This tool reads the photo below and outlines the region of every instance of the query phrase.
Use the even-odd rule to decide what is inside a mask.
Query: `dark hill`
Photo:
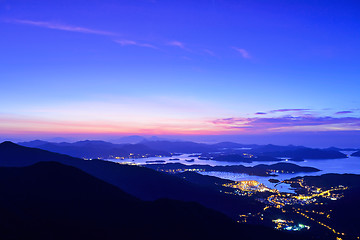
[[[263,152],[262,155],[276,157],[284,157],[300,159],[332,159],[347,158],[347,155],[337,151],[331,150],[316,149],[308,148],[298,148],[298,149],[282,151],[274,152]]]
[[[316,172],[321,170],[311,167],[305,167],[290,163],[278,163],[269,165],[261,164],[252,167],[248,167],[241,165],[214,166],[194,164],[195,165],[186,165],[179,163],[167,163],[165,164],[150,164],[145,167],[159,171],[168,171],[172,172],[179,171],[213,171],[222,172],[241,173],[245,173],[250,175],[263,176],[268,176],[273,174],[274,172],[279,171],[284,173],[297,172]]]
[[[262,164],[254,166],[254,168],[262,169],[266,169],[282,171],[287,172],[316,172],[321,171],[318,169],[313,167],[309,167],[301,166],[295,164],[289,163],[275,163],[277,164],[268,165]]]
[[[161,150],[154,150],[148,147],[143,144],[114,144],[109,142],[101,141],[91,141],[89,140],[72,143],[68,143],[64,142],[60,143],[45,142],[45,141],[36,140],[29,142],[22,142],[18,144],[20,145],[28,147],[34,147],[53,152],[64,154],[75,157],[82,158],[102,158],[125,157],[136,156],[140,157],[144,155],[149,156],[161,155],[166,156],[171,156],[171,153]]]
[[[17,144],[28,147],[33,147],[35,148],[45,144],[49,143],[49,142],[41,140],[32,140],[34,141],[25,142],[21,142],[17,143]]]
[[[281,161],[283,160],[274,157],[268,156],[260,156],[254,157],[248,158],[250,157],[244,157],[244,155],[238,154],[221,154],[214,157],[213,160],[217,161],[234,162],[243,162],[250,163],[254,161],[265,162],[269,162],[274,161],[272,162]]]
[[[32,166],[20,168],[0,168],[0,189],[1,193],[0,200],[0,239],[37,239],[41,240],[80,239],[202,239],[216,239],[221,238],[232,239],[241,235],[242,239],[285,239],[292,236],[261,227],[246,226],[237,224],[230,219],[223,215],[194,203],[188,203],[163,199],[153,202],[143,202],[123,192],[117,188],[93,177],[73,167],[65,166],[58,163],[50,162],[46,163],[39,163]]]
[[[233,181],[225,179],[218,178],[218,177],[202,175],[198,173],[189,171],[184,171],[186,172],[178,173],[178,176],[188,181],[201,186],[218,189],[222,189],[222,185],[225,184],[233,182]]]
[[[251,148],[249,149],[258,147],[258,145],[254,144],[242,144],[231,142],[221,142],[219,143],[213,144],[211,145],[217,149],[234,149]]]
[[[245,158],[243,155],[237,154],[229,154],[227,155],[219,155],[214,157],[213,160],[217,161],[234,162],[243,162],[250,163],[253,161],[249,158]]]
[[[148,147],[152,149],[161,150],[173,153],[196,153],[211,152],[216,150],[217,148],[210,145],[206,144],[191,142],[186,142],[178,141],[180,142],[162,141],[143,141],[141,143]]]
[[[254,146],[252,150],[252,152],[259,154],[259,153],[274,152],[292,151],[293,150],[302,149],[306,147],[300,146],[289,145],[287,146],[282,146],[270,144],[266,144],[268,145],[262,145]]]
[[[154,200],[164,198],[186,201],[192,201],[197,202],[205,206],[222,212],[234,218],[241,213],[246,213],[249,211],[256,211],[262,208],[263,204],[255,202],[243,197],[228,195],[196,185],[176,176],[155,171],[144,167],[125,165],[99,160],[84,160],[42,150],[20,146],[10,142],[5,142],[0,145],[0,166],[12,166],[17,167],[26,166],[43,161],[54,161],[73,166],[78,168],[106,182],[116,186],[128,193],[143,200]]]
[[[327,150],[342,151],[356,151],[360,150],[357,148],[340,148],[334,147],[330,147],[323,150]]]
[[[309,210],[322,211],[331,211],[330,218],[326,218],[325,223],[334,227],[338,231],[346,233],[345,239],[357,239],[360,235],[360,223],[359,219],[360,211],[359,205],[360,199],[360,175],[350,174],[326,174],[319,176],[309,176],[303,177],[305,185],[319,187],[323,189],[337,188],[340,184],[349,188],[348,189],[338,193],[342,195],[343,197],[335,201],[329,200],[323,205],[314,206],[314,209]]]
[[[358,151],[353,153],[352,152],[351,156],[360,157],[360,151]]]
[[[339,185],[342,185],[351,187],[360,188],[360,175],[352,174],[324,174],[320,176],[308,176],[302,177],[307,184],[313,186],[317,186],[323,188],[328,188],[335,187]]]
[[[301,146],[296,146],[290,145],[286,146],[268,145],[247,145],[229,142],[225,142],[214,144],[197,143],[188,141],[171,141],[161,140],[153,141],[145,140],[136,144],[118,144],[102,141],[89,140],[70,143],[63,142],[59,143],[47,142],[39,140],[18,143],[23,146],[33,147],[81,158],[90,158],[95,159],[100,158],[107,159],[105,158],[123,157],[127,158],[157,156],[170,156],[174,153],[203,153],[202,157],[214,157],[218,156],[220,152],[225,157],[220,157],[218,161],[250,161],[249,157],[241,159],[243,153],[251,154],[255,156],[251,161],[271,161],[265,157],[286,157],[296,159],[323,159],[346,158],[346,155],[333,148],[325,149],[314,149]]]
[[[23,166],[27,166],[42,161],[55,161],[69,164],[74,161],[80,161],[80,159],[76,159],[67,155],[50,152],[35,148],[30,148],[21,146],[8,141],[7,141],[0,144],[0,166],[8,166],[12,167]]]

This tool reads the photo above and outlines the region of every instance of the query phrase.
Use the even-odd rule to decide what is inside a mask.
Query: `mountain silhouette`
[[[34,140],[36,141],[24,142],[19,143],[19,145],[30,147],[34,147],[58,153],[60,153],[80,158],[102,158],[125,157],[129,157],[130,154],[142,156],[142,155],[153,156],[159,155],[166,156],[172,156],[169,152],[162,150],[155,150],[150,148],[143,144],[114,144],[109,142],[101,141],[90,140],[80,141],[72,143],[65,143],[67,142],[57,143],[49,142],[38,140]]]
[[[265,227],[239,224],[222,214],[193,202],[185,202],[166,199],[161,199],[151,202],[146,202],[134,197],[114,186],[96,178],[74,167],[64,165],[57,162],[40,162],[33,165],[24,167],[0,167],[0,239],[27,239],[50,240],[77,239],[191,239],[287,239],[301,239],[296,235],[279,232]],[[2,153],[4,147],[18,147],[10,142],[1,145]]]
[[[243,231],[244,236],[253,236],[262,237],[256,231],[247,229],[221,214],[197,204],[163,199],[153,202],[147,202],[141,201],[127,194],[116,187],[95,178],[76,168],[53,162],[42,162],[31,166],[19,168],[0,168],[0,189],[1,193],[0,202],[1,215],[0,219],[0,239],[123,239],[168,239],[169,235],[173,239],[197,239],[201,237],[211,238],[218,237],[231,237],[236,235],[239,231]],[[265,228],[259,228],[275,236],[280,234]],[[189,236],[188,231],[193,233]]]
[[[19,145],[29,147],[33,147],[81,158],[104,158],[124,157],[126,158],[135,156],[139,157],[148,156],[170,156],[175,153],[203,153],[203,156],[211,156],[220,161],[237,161],[241,162],[262,161],[277,161],[276,157],[286,157],[298,160],[305,159],[325,159],[346,158],[346,155],[334,149],[316,149],[299,146],[287,145],[289,146],[280,146],[269,144],[267,145],[243,144],[228,142],[224,142],[213,144],[198,143],[187,141],[169,141],[150,138],[142,140],[140,143],[132,144],[118,144],[102,141],[88,140],[71,143],[61,142],[63,143],[55,143],[38,140],[27,142],[20,142]],[[243,157],[242,153],[249,153],[257,157],[251,159]]]
[[[301,148],[290,150],[279,151],[273,152],[266,152],[260,153],[265,156],[278,157],[285,157],[297,159],[334,159],[347,158],[347,155],[342,153],[338,151],[333,150],[319,149],[306,148],[304,147],[305,148]]]
[[[79,168],[85,172],[115,186],[136,197],[143,200],[156,200],[164,198],[176,200],[196,202],[206,207],[222,212],[230,217],[235,218],[240,214],[244,214],[250,211],[258,211],[265,206],[261,203],[252,201],[245,197],[224,194],[214,189],[205,188],[177,176],[159,172],[145,167],[126,165],[100,160],[86,160],[75,158],[60,154],[34,148],[25,147],[9,142],[0,143],[0,166],[17,167],[28,166],[38,162],[49,161],[54,161]]]
[[[351,156],[360,157],[360,151],[358,151],[353,153],[352,152]]]

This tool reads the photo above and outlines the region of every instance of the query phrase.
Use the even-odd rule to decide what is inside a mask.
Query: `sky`
[[[169,136],[186,139],[248,141],[287,144],[312,142],[316,145],[360,146],[360,13],[360,3],[356,1],[334,1],[300,0],[296,1],[224,0],[173,1],[151,0],[67,0],[57,1],[33,0],[29,1],[9,0],[0,0],[0,138],[32,139],[50,137],[106,138],[110,136],[141,135]]]

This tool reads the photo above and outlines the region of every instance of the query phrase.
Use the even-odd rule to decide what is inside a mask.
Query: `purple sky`
[[[123,1],[107,0],[37,1],[0,0],[0,77],[1,81],[0,108],[0,134],[3,139],[49,138],[59,136],[98,138],[129,135],[163,135],[186,139],[231,140],[241,142],[278,142],[282,135],[283,144],[299,142],[300,137],[319,145],[330,144],[329,135],[333,140],[332,145],[359,145],[360,117],[359,81],[360,77],[360,28],[359,3],[355,1],[257,1],[214,0],[188,1],[133,0]]]

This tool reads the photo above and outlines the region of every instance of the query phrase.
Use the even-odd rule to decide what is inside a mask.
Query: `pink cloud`
[[[246,59],[250,59],[251,57],[247,50],[246,50],[242,48],[233,47],[234,50],[241,54],[242,57]]]
[[[323,117],[317,117],[309,115],[307,116],[301,116],[295,117],[291,116],[287,116],[275,118],[261,118],[257,117],[253,118],[231,118],[217,119],[211,122],[218,126],[224,127],[226,129],[249,129],[257,131],[271,131],[281,129],[285,129],[289,130],[294,129],[301,127],[318,127],[318,131],[324,128],[330,129],[335,127],[338,129],[349,130],[360,130],[360,118],[352,117],[348,117],[336,118],[327,116]]]
[[[88,28],[81,27],[68,25],[61,24],[50,22],[34,21],[30,20],[13,19],[7,21],[9,22],[21,24],[34,26],[46,28],[66,31],[84,33],[88,34],[105,35],[111,36],[116,35],[115,33],[106,31],[96,30]]]

